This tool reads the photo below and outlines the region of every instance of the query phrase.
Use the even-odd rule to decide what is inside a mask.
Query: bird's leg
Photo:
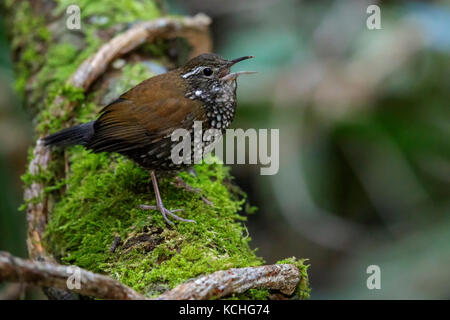
[[[178,188],[181,188],[189,192],[194,192],[192,193],[200,194],[201,200],[208,205],[214,207],[214,205],[212,202],[202,195],[201,194],[202,190],[198,188],[194,188],[185,182],[181,177],[177,176],[176,175],[174,184],[173,185]]]
[[[183,211],[183,209],[169,210],[164,207],[160,194],[160,193],[155,173],[153,170],[150,173],[151,178],[154,190],[156,201],[156,206],[144,205],[140,205],[140,208],[146,210],[156,210],[160,211],[163,216],[163,217],[167,223],[173,225],[173,222],[168,219],[167,215],[171,215],[174,219],[186,222],[196,222],[193,220],[185,219],[180,217],[175,214],[174,213],[174,212]]]

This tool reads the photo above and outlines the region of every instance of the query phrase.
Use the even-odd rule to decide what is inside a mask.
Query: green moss
[[[112,101],[128,90],[135,86],[144,80],[156,75],[150,71],[148,67],[141,63],[136,63],[134,64],[129,64],[125,65],[122,69],[122,73],[120,77],[112,79],[109,83],[108,91],[103,97],[103,101]]]
[[[247,291],[243,293],[238,294],[234,294],[230,297],[226,298],[228,300],[265,300],[269,299],[270,292],[266,289],[260,289],[254,288],[256,289],[250,289]]]
[[[35,83],[35,90],[39,90],[45,88],[49,95],[48,100],[52,100],[56,95],[60,93],[60,88],[75,70],[77,66],[76,60],[79,53],[77,48],[68,43],[64,43],[56,45],[50,46],[47,52],[47,57],[45,63],[37,76]]]
[[[66,8],[70,5],[77,5],[81,8],[82,22],[82,30],[85,35],[85,46],[78,48],[69,43],[54,44],[50,45],[52,37],[45,24],[44,18],[34,14],[28,1],[21,1],[17,3],[7,3],[7,7],[15,12],[9,24],[12,25],[13,49],[20,51],[20,56],[16,65],[16,72],[17,76],[16,85],[17,90],[24,95],[26,86],[35,95],[28,98],[35,110],[40,112],[38,131],[42,133],[55,131],[63,128],[70,115],[64,113],[64,109],[58,104],[52,103],[57,95],[64,95],[71,92],[64,91],[65,83],[71,74],[77,69],[80,64],[101,46],[102,41],[97,34],[98,26],[90,18],[97,16],[107,17],[108,22],[103,25],[107,27],[121,23],[131,23],[140,20],[150,20],[158,17],[160,13],[154,1],[149,0],[141,1],[126,1],[122,0],[114,1],[103,0],[97,1],[82,0],[74,1],[58,0],[54,15],[64,18]],[[35,79],[29,84],[29,77],[38,69],[40,70]]]
[[[299,270],[301,275],[301,279],[292,298],[295,299],[309,299],[311,290],[309,286],[309,279],[307,271],[308,271],[309,265],[304,263],[306,263],[308,259],[297,259],[295,256],[290,258],[284,259],[277,262],[277,264],[292,264],[296,266]]]
[[[192,186],[202,188],[202,194],[214,203],[214,208],[206,204],[197,195],[178,189],[170,183],[171,179],[160,179],[160,189],[167,208],[183,208],[182,216],[194,220],[198,223],[177,223],[175,228],[168,228],[159,212],[155,211],[145,211],[138,208],[139,204],[155,204],[154,195],[150,186],[147,172],[128,160],[116,155],[92,154],[80,147],[71,149],[71,174],[67,180],[68,188],[60,202],[55,205],[47,230],[49,249],[64,262],[78,265],[93,271],[110,274],[120,281],[147,295],[153,295],[199,275],[233,267],[240,267],[260,265],[262,261],[249,246],[250,239],[245,228],[240,222],[247,219],[238,213],[244,203],[244,199],[238,199],[225,187],[230,178],[227,169],[219,164],[202,164],[196,166],[197,175],[194,177],[186,173],[179,174]],[[110,253],[109,249],[116,234],[125,240],[115,253]],[[153,227],[153,232],[148,232]]]
[[[34,15],[29,1],[7,1],[6,6],[7,10],[13,10],[14,14],[7,17],[9,26],[11,26],[12,50],[19,56],[15,65],[17,79],[15,83],[16,90],[23,95],[25,91],[28,79],[34,72],[40,68],[44,61],[44,57],[43,53],[46,45],[50,39],[50,34],[45,25],[43,17]]]
[[[97,27],[107,27],[121,23],[134,23],[140,20],[150,20],[160,16],[160,12],[154,0],[128,1],[130,0],[98,0],[94,1],[90,0],[59,0],[58,2],[57,13],[64,13],[69,5],[79,5],[83,22],[89,22],[93,24]]]

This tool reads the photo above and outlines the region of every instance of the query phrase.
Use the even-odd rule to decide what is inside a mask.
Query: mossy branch
[[[75,267],[58,265],[53,263],[25,260],[0,251],[0,281],[16,281],[42,287],[50,287],[62,289],[67,289],[68,278],[74,274]],[[80,289],[78,293],[89,296],[105,299],[140,300],[145,299],[142,295],[114,280],[108,277],[90,272],[78,267],[77,272],[80,278]]]
[[[139,205],[154,202],[147,172],[132,162],[115,154],[93,154],[80,147],[71,148],[64,152],[48,150],[38,139],[35,148],[31,151],[28,171],[23,177],[26,187],[25,194],[28,228],[27,241],[30,259],[47,265],[72,264],[119,284],[133,297],[150,299],[158,297],[185,298],[202,298],[231,296],[240,298],[269,299],[269,288],[289,292],[296,286],[296,297],[308,297],[307,265],[301,260],[294,259],[278,266],[262,266],[263,262],[249,246],[250,237],[242,222],[247,218],[240,213],[245,202],[245,194],[233,185],[228,169],[218,162],[194,166],[196,174],[183,173],[179,175],[198,193],[188,192],[178,188],[169,179],[161,179],[158,184],[167,207],[184,208],[185,217],[195,220],[197,224],[178,224],[173,228],[167,226],[160,215],[140,210]],[[40,0],[31,8],[28,1],[16,1],[20,4],[11,6],[13,25],[33,25],[33,29],[13,30],[14,46],[20,87],[27,88],[26,101],[36,107],[36,133],[38,137],[73,124],[92,120],[101,106],[141,81],[155,74],[153,54],[159,55],[160,65],[168,65],[167,46],[161,39],[181,38],[189,44],[191,56],[212,49],[208,26],[211,20],[202,14],[192,17],[159,17],[152,0],[143,0],[142,4],[154,9],[140,12],[139,18],[149,20],[130,26],[130,16],[113,16],[109,10],[109,1],[99,0],[94,7],[89,0],[77,0],[69,3],[79,5],[82,12],[89,12],[83,23],[84,29],[81,34],[66,31],[67,35],[57,35],[45,19],[38,18]],[[61,22],[67,0],[55,0],[57,4],[55,16],[50,19],[52,26]],[[89,21],[105,16],[115,23],[103,28]],[[211,283],[215,278],[216,284],[199,291],[194,289],[196,282]],[[126,0],[114,3],[119,12],[128,12]],[[109,299],[108,293],[97,293],[93,287],[87,294]],[[249,282],[248,274],[260,274],[256,282]],[[33,23],[13,20],[25,17],[33,18]],[[53,286],[65,289],[65,283],[61,279]],[[226,278],[231,273],[238,278]],[[45,59],[37,59],[45,54]],[[114,242],[114,250],[109,249]]]

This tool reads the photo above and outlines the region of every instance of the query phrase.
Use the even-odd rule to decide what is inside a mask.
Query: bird
[[[215,53],[204,53],[193,58],[180,67],[145,80],[121,95],[115,100],[104,107],[96,120],[73,126],[42,138],[45,147],[55,146],[64,148],[75,145],[81,145],[94,153],[107,152],[119,153],[132,160],[145,169],[149,171],[156,200],[156,206],[140,205],[142,209],[159,211],[168,224],[174,224],[167,216],[186,222],[195,222],[194,220],[186,219],[174,214],[184,209],[169,210],[164,206],[156,178],[161,174],[174,174],[193,166],[187,163],[175,164],[171,158],[171,150],[177,142],[171,141],[171,134],[179,128],[189,130],[193,140],[193,126],[195,121],[200,121],[204,129],[216,129],[222,132],[230,126],[234,118],[237,104],[236,92],[237,79],[240,75],[254,73],[249,71],[231,72],[230,68],[238,62],[252,58],[254,56],[245,56],[231,60],[226,59]]]

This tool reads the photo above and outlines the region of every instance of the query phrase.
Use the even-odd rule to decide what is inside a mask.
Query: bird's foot
[[[202,195],[201,194],[202,190],[198,188],[194,188],[185,182],[181,177],[177,176],[173,179],[175,179],[175,182],[172,183],[175,187],[183,189],[189,192],[195,193],[200,195],[202,201],[208,205],[214,207],[214,205],[212,202]]]
[[[175,219],[178,220],[186,222],[191,222],[195,223],[197,221],[188,219],[182,218],[175,214],[174,212],[184,211],[184,209],[180,209],[170,210],[166,209],[163,204],[159,205],[142,205],[138,206],[142,209],[147,210],[156,210],[160,211],[164,219],[168,224],[173,225],[174,223],[170,220],[168,219],[167,215],[169,215]]]

